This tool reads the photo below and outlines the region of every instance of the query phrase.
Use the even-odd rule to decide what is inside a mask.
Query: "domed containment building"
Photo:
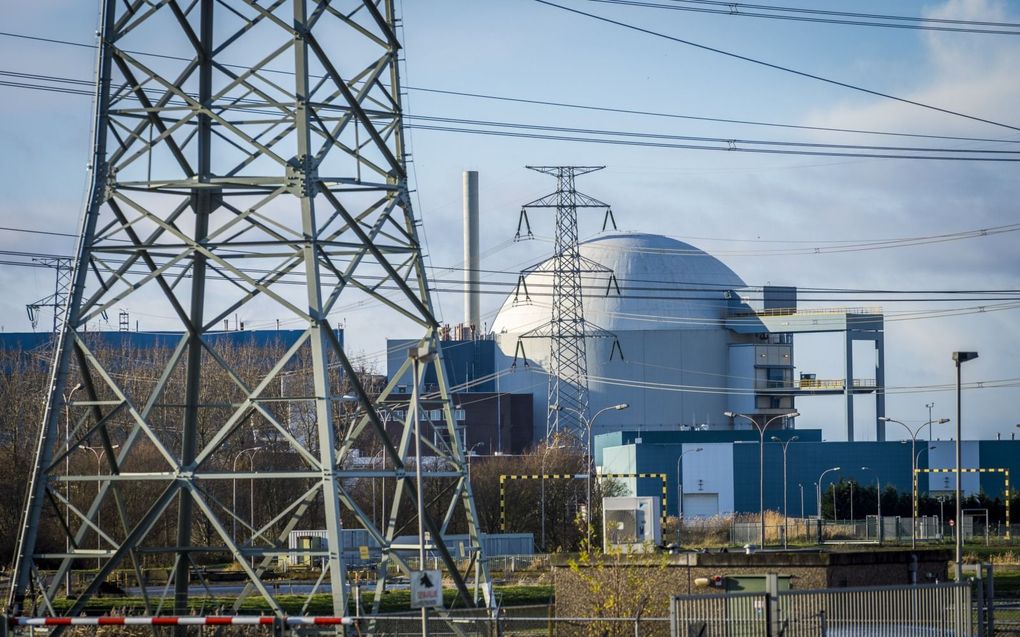
[[[812,321],[797,312],[796,288],[784,287],[748,288],[737,274],[715,257],[691,245],[662,235],[616,232],[580,244],[581,256],[613,271],[619,286],[619,292],[608,273],[592,272],[582,275],[584,320],[614,334],[620,347],[615,348],[613,337],[587,338],[587,365],[589,380],[589,416],[608,406],[628,402],[629,409],[602,412],[594,424],[593,435],[625,429],[639,431],[749,428],[747,420],[727,418],[726,411],[752,415],[760,422],[794,410],[794,396],[809,393],[844,393],[846,385],[816,388],[793,379],[793,331],[846,331],[848,341],[866,339],[881,347],[881,315],[866,325],[843,313],[810,329]],[[546,338],[519,338],[550,320],[552,274],[539,265],[504,303],[491,327],[497,343],[497,369],[514,366],[514,373],[501,376],[501,391],[534,394],[534,433],[539,439],[545,432],[550,341]],[[875,389],[871,387],[851,386],[850,394]],[[778,418],[772,427],[793,426]],[[852,423],[852,400],[848,400],[849,419]]]

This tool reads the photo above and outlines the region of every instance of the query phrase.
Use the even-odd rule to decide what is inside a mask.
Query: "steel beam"
[[[295,528],[322,528],[326,535],[320,584],[329,583],[335,615],[347,614],[348,594],[343,527],[363,528],[381,547],[380,570],[392,562],[405,571],[409,565],[391,550],[396,531],[421,520],[462,599],[472,602],[465,575],[442,542],[442,530],[461,523],[482,566],[473,598],[494,602],[448,384],[407,181],[398,62],[400,28],[391,0],[168,0],[161,2],[103,0],[97,77],[92,178],[56,353],[17,551],[10,612],[54,615],[55,600],[72,570],[84,584],[66,613],[77,614],[115,568],[131,562],[136,586],[145,586],[139,559],[168,568],[171,582],[162,595],[145,593],[148,612],[189,613],[196,574],[192,555],[239,562],[247,595],[260,594],[278,616],[282,607],[264,581]],[[339,304],[364,300],[422,327],[422,343],[432,347],[444,417],[414,441],[412,420],[389,432],[378,413],[396,387],[391,382],[379,393],[361,381],[329,319]],[[127,303],[145,306],[151,314],[167,317],[158,328],[182,334],[173,348],[140,358],[98,346],[81,334],[88,322]],[[209,336],[235,314],[252,321],[271,315],[303,326],[301,335],[285,347],[265,348],[258,362],[237,357],[230,339]],[[438,485],[423,511],[415,506],[422,488],[407,471],[413,441],[437,458],[421,470],[421,481]],[[384,479],[391,508],[381,525],[374,521],[357,481]],[[230,481],[258,486],[261,496],[235,508]],[[353,451],[384,449],[384,467],[358,467]],[[258,428],[263,452],[238,468],[233,460],[252,445],[249,431]],[[39,537],[43,528],[60,530],[70,548],[54,550],[64,538]],[[80,451],[87,445],[103,453],[94,468]],[[346,392],[357,397],[357,411],[347,423]],[[284,377],[301,379],[300,391],[284,392]],[[72,401],[62,397],[78,381],[83,391]],[[433,443],[430,437],[442,430],[450,445]],[[146,56],[158,40],[167,48]]]

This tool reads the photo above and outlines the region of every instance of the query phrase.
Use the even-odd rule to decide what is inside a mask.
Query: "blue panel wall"
[[[634,444],[639,438],[643,446],[660,445],[700,444],[741,441],[759,441],[759,435],[756,431],[748,429],[731,430],[650,431],[644,432],[629,430],[596,435],[593,445],[596,464],[602,464],[602,450],[607,447]],[[821,430],[795,429],[769,431],[769,436],[774,435],[784,440],[797,435],[804,442],[818,442],[822,441]]]
[[[883,490],[889,485],[904,493],[911,490],[911,471],[910,446],[897,442],[803,442],[790,443],[787,464],[787,490],[789,515],[801,516],[801,484],[804,492],[804,516],[817,515],[815,484],[824,470],[840,466],[840,471],[827,472],[822,481],[823,493],[832,483],[845,479],[864,484],[874,484],[877,476],[881,481]],[[734,444],[734,473],[735,507],[737,511],[754,512],[758,510],[759,460],[759,445],[755,443]],[[783,461],[781,444],[766,442],[765,457],[765,509],[781,511],[783,503]],[[863,465],[874,471],[862,470]]]
[[[492,340],[451,340],[442,342],[442,352],[448,381],[455,391],[488,392],[498,391],[494,380],[496,343]],[[392,379],[407,358],[407,350],[419,341],[409,339],[387,339],[387,378]],[[423,379],[425,386],[435,385],[437,381],[434,368],[429,367]],[[412,380],[409,371],[400,378],[399,383],[410,386]]]
[[[1008,468],[1010,472],[1011,498],[1016,496],[1015,486],[1020,480],[1020,441],[1008,440],[1001,441],[980,441],[979,445],[980,463],[983,468]],[[983,492],[992,497],[1001,497],[1004,492],[1004,475],[987,473],[981,476],[980,487]]]

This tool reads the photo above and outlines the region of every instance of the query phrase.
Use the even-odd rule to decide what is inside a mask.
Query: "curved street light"
[[[816,484],[817,508],[817,516],[820,521],[822,518],[822,502],[821,498],[822,482],[824,475],[830,472],[838,471],[842,468],[838,466],[824,470],[820,475],[817,483]]]
[[[679,547],[681,543],[681,537],[683,518],[683,487],[681,461],[683,456],[689,453],[695,453],[703,451],[703,446],[698,448],[680,452],[677,458],[677,480],[678,502],[677,546]]]
[[[866,466],[862,466],[861,470],[866,471],[870,471],[875,474],[876,478],[877,498],[877,516],[878,520],[877,525],[878,526],[877,533],[879,546],[883,541],[883,528],[884,526],[881,511],[881,486],[879,474],[876,470]]]
[[[629,403],[620,403],[599,409],[590,419],[585,417],[581,410],[575,408],[562,406],[557,404],[550,407],[550,411],[567,411],[575,414],[584,423],[586,431],[585,457],[586,473],[586,537],[590,551],[591,541],[591,532],[592,526],[591,522],[592,494],[591,483],[594,470],[592,452],[592,430],[595,421],[602,413],[613,410],[624,410],[629,408]]]
[[[764,491],[764,440],[765,432],[770,424],[776,420],[783,418],[791,418],[799,416],[799,412],[795,411],[777,415],[765,421],[764,425],[759,425],[752,416],[730,411],[726,411],[723,415],[731,419],[739,417],[743,418],[749,421],[759,433],[760,439],[759,452],[759,503],[760,525],[760,545],[763,549],[765,545]]]
[[[783,514],[784,518],[783,529],[783,545],[784,549],[788,547],[788,495],[787,472],[787,455],[789,444],[799,439],[799,436],[794,436],[785,441],[776,436],[771,436],[772,440],[782,445],[783,457]]]
[[[878,418],[880,421],[896,423],[904,427],[910,435],[911,445],[911,454],[912,462],[911,469],[910,484],[913,486],[917,469],[916,450],[916,442],[918,437],[925,427],[929,427],[933,424],[943,424],[950,421],[946,418],[941,418],[937,420],[930,420],[914,429],[911,429],[908,425],[901,421],[883,416]],[[917,522],[916,518],[917,508],[917,496],[916,489],[912,489],[912,519],[911,547],[916,549],[916,530]]]

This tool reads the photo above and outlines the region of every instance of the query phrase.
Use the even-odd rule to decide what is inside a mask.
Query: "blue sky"
[[[1017,233],[894,249],[791,256],[776,251],[794,246],[939,235],[1016,223],[1019,188],[1013,165],[757,155],[496,138],[418,130],[410,133],[418,212],[422,216],[430,261],[437,268],[460,263],[460,171],[481,171],[484,268],[513,270],[550,252],[547,241],[511,244],[520,204],[550,190],[548,179],[524,169],[525,164],[605,164],[609,168],[580,182],[585,191],[612,204],[621,229],[664,233],[717,254],[749,284],[898,289],[1018,289],[1020,280]],[[690,115],[919,133],[1020,139],[1014,131],[936,113],[782,73],[581,17],[529,0],[488,2],[404,0],[404,85]],[[1020,91],[1020,38],[799,23],[559,0],[562,4],[740,54],[1013,125]],[[77,226],[85,184],[90,112],[88,98],[0,86],[0,226],[73,232]],[[886,303],[888,415],[914,424],[928,419],[925,403],[936,402],[935,416],[956,416],[953,391],[930,389],[955,381],[950,351],[975,348],[982,357],[966,367],[968,379],[987,381],[1020,378],[1020,309],[932,319],[929,310],[951,307],[944,302]],[[675,134],[848,143],[875,143],[875,138],[522,105],[411,91],[405,107],[412,114]],[[97,18],[94,2],[41,1],[4,8],[4,31],[92,44]],[[90,79],[94,65],[93,50],[0,36],[1,70]],[[951,0],[947,2],[784,2],[774,4],[938,17],[1020,21],[1020,6],[997,0]],[[969,389],[965,394],[968,430],[982,437],[1015,430],[1018,387]],[[53,285],[45,270],[0,266],[3,329],[28,330],[24,307]],[[843,363],[837,339],[803,339],[797,351],[798,370],[836,377]],[[368,354],[382,350],[384,332],[410,337],[415,333],[399,323],[369,330],[370,311],[353,309],[346,317],[350,344]],[[838,399],[801,400],[801,427],[822,426],[827,438],[838,438],[842,429]],[[74,247],[71,239],[0,231],[0,249],[67,253]],[[460,295],[446,294],[437,299],[444,320],[457,323],[462,314]],[[483,312],[490,318],[502,299],[492,294],[483,299]],[[128,307],[144,326],[158,328],[159,319]],[[871,432],[862,419],[871,405],[858,402],[858,431]],[[551,220],[534,219],[539,234],[551,234]],[[600,225],[594,219],[582,225],[582,235],[592,236]]]

